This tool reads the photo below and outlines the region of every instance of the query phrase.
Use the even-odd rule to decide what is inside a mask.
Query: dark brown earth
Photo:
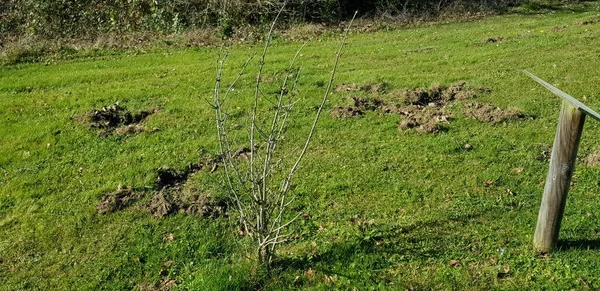
[[[170,291],[173,287],[177,286],[177,282],[175,279],[163,278],[156,283],[154,284],[147,283],[139,285],[139,290],[144,291]]]
[[[501,42],[505,39],[501,36],[496,36],[498,37],[491,37],[487,38],[485,42],[488,43],[494,43]]]
[[[97,204],[97,210],[99,214],[106,214],[114,212],[123,209],[131,204],[139,198],[139,195],[134,192],[130,186],[123,188],[119,185],[118,189],[114,192],[106,193]]]
[[[412,107],[408,107],[409,110],[401,113],[403,115],[403,119],[399,122],[398,127],[402,131],[415,128],[417,132],[424,133],[437,133],[448,130],[445,124],[448,124],[451,119],[450,115],[447,114],[445,108],[440,108],[425,106],[412,105]]]
[[[593,24],[600,23],[600,18],[596,18],[594,19],[587,20],[585,21],[575,23],[578,25],[589,25]]]
[[[189,177],[199,171],[206,169],[213,173],[218,164],[217,160],[213,158],[204,158],[201,162],[189,165],[182,170],[177,170],[164,166],[157,170],[157,178],[155,186],[156,193],[150,202],[145,208],[155,217],[160,218],[173,213],[179,212],[183,212],[190,215],[194,215],[209,218],[216,218],[226,213],[227,205],[225,199],[213,199],[210,195],[202,193],[195,189],[190,189],[186,184]],[[242,157],[246,154],[244,148],[236,151],[237,157]]]
[[[448,105],[465,100],[477,98],[477,93],[488,94],[492,91],[488,88],[468,88],[465,82],[461,82],[448,86],[435,84],[428,88],[393,90],[386,94],[379,94],[387,91],[387,84],[384,90],[379,89],[384,85],[379,84],[360,86],[355,84],[338,86],[335,92],[361,91],[369,96],[350,96],[350,105],[334,107],[331,113],[332,118],[351,118],[360,117],[370,111],[378,111],[388,114],[396,114],[402,116],[397,128],[402,131],[412,129],[422,133],[437,133],[448,130],[447,125],[454,117],[445,109]],[[496,124],[518,119],[522,119],[526,117],[519,109],[502,110],[491,104],[468,103],[464,108],[466,116],[484,122]]]
[[[153,196],[150,202],[141,207],[151,213],[154,217],[161,218],[170,214],[181,212],[189,215],[193,215],[208,218],[216,218],[226,214],[227,208],[227,204],[225,199],[217,199],[212,196],[192,187],[187,184],[189,178],[198,171],[205,170],[214,172],[218,164],[217,160],[213,158],[204,158],[200,162],[190,164],[180,171],[166,166],[160,167],[157,171],[157,177],[154,189],[150,191]],[[119,187],[117,191],[104,194],[100,202],[97,203],[97,209],[99,214],[106,214],[121,210],[131,205],[140,198],[142,193],[137,193],[133,191],[131,187],[123,188]],[[244,148],[238,151],[237,157],[242,158],[246,155]]]
[[[550,160],[551,155],[552,151],[552,147],[551,146],[546,144],[542,144],[539,152],[536,156],[536,160],[537,160],[541,162],[549,162]]]
[[[145,131],[147,130],[141,123],[149,116],[157,112],[159,109],[154,109],[143,111],[133,113],[117,103],[110,106],[105,106],[100,109],[93,109],[82,116],[78,118],[90,128],[90,129],[97,130],[100,135],[108,135],[113,133],[119,135],[133,134]]]
[[[382,109],[385,104],[382,100],[374,98],[365,98],[355,96],[351,97],[353,105],[342,107],[337,107],[333,109],[331,114],[333,117],[342,118],[358,117],[363,115],[367,111],[373,111],[377,109]]]
[[[205,218],[216,218],[225,214],[227,210],[227,202],[223,199],[216,199],[207,194],[202,193],[198,193],[198,191],[186,191],[179,187],[176,187],[163,190],[157,193],[146,207],[147,210],[155,217],[160,218],[173,213],[181,212],[190,215],[199,216]]]
[[[482,122],[490,123],[495,124],[501,123],[513,120],[517,120],[526,118],[526,116],[521,110],[513,108],[503,110],[491,104],[468,103],[470,104],[466,104],[464,113],[466,117],[472,118]]]
[[[473,98],[476,96],[475,92],[466,88],[465,82],[460,82],[450,86],[444,86],[437,84],[425,89],[421,88],[400,90],[394,90],[384,96],[370,97],[351,96],[351,105],[347,106],[339,106],[334,108],[331,113],[333,117],[340,118],[360,117],[368,111],[381,111],[387,114],[395,114],[403,116],[397,127],[401,130],[405,130],[414,129],[419,132],[426,133],[437,133],[447,130],[446,126],[453,117],[446,111],[446,105],[456,101]],[[372,92],[374,88],[380,88],[380,85],[363,86],[353,85],[344,87],[337,91],[352,91],[347,88],[370,88],[362,92]],[[490,89],[485,89],[486,93]],[[375,92],[381,92],[379,89]]]

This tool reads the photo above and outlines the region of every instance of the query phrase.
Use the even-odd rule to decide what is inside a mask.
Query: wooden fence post
[[[585,113],[573,106],[570,102],[563,100],[561,111],[553,146],[549,169],[546,181],[534,237],[534,247],[541,252],[549,252],[555,245],[557,241],[570,183],[575,166],[576,159],[580,138],[582,133],[585,120]]]
[[[533,242],[535,248],[541,252],[550,252],[557,242],[571,180],[574,170],[579,143],[582,133],[586,115],[600,121],[600,115],[575,98],[528,72],[523,71],[534,80],[564,100],[562,106],[552,151],[549,169],[546,181]]]

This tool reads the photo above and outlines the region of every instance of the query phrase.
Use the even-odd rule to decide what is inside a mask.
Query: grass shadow
[[[558,244],[557,245],[557,249],[561,251],[584,250],[600,250],[600,240],[598,239],[593,240],[585,239],[578,239],[574,240],[559,240]]]
[[[563,2],[539,2],[529,1],[513,8],[509,11],[515,14],[522,14],[524,15],[539,14],[560,12],[579,13],[589,11],[588,3],[593,3],[596,1],[589,0],[585,1],[577,1],[565,3]]]
[[[455,234],[459,228],[463,227],[471,221],[476,219],[482,214],[465,214],[465,215],[422,221],[407,225],[370,225],[362,229],[354,223],[355,231],[345,241],[333,243],[314,253],[300,255],[289,257],[279,257],[273,264],[274,269],[285,271],[295,270],[302,271],[310,268],[330,276],[335,275],[364,282],[380,283],[381,279],[377,270],[385,270],[404,262],[424,261],[434,258],[443,258],[456,247],[457,240],[461,240],[460,236]],[[344,273],[339,272],[344,269]],[[351,268],[347,266],[356,266]]]

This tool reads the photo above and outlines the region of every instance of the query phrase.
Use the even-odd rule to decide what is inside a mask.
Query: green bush
[[[269,22],[279,10],[284,1],[244,0],[59,0],[5,0],[0,3],[0,37],[29,35],[47,38],[93,37],[101,33],[114,32],[118,33],[147,31],[165,33],[176,33],[184,29],[220,26],[224,35],[231,34],[235,26],[250,25],[259,25]],[[448,7],[459,7],[459,9],[480,9],[484,7],[496,9],[524,2],[526,0],[405,0],[401,1],[387,0],[289,0],[281,20],[289,22],[334,22],[346,19],[359,10],[359,16],[376,16],[385,14],[391,16],[421,15],[436,15]]]

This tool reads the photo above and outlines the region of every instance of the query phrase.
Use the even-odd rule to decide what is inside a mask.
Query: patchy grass
[[[543,156],[553,139],[561,102],[520,72],[525,68],[584,101],[592,108],[600,108],[600,75],[597,41],[600,37],[599,7],[596,3],[584,11],[561,11],[539,15],[507,15],[463,23],[451,23],[351,35],[338,72],[337,84],[385,85],[384,90],[340,90],[332,94],[327,110],[346,104],[354,93],[372,98],[415,88],[428,88],[433,84],[451,85],[464,80],[469,87],[490,89],[473,100],[500,108],[516,108],[528,118],[493,123],[481,122],[465,115],[466,103],[447,105],[454,118],[439,134],[421,134],[414,130],[398,131],[401,116],[369,110],[357,118],[340,119],[324,113],[310,150],[297,177],[294,190],[298,197],[294,209],[304,215],[293,227],[298,235],[282,249],[272,278],[251,266],[249,244],[239,237],[234,216],[224,215],[219,201],[224,196],[217,183],[220,169],[180,170],[174,174],[186,176],[180,192],[164,193],[163,199],[181,198],[176,212],[157,218],[145,209],[155,200],[158,169],[188,169],[206,155],[216,153],[214,114],[206,102],[213,87],[217,49],[196,47],[148,51],[143,54],[119,54],[35,64],[0,66],[0,276],[5,290],[142,289],[234,290],[239,289],[353,289],[591,289],[600,286],[597,271],[600,267],[600,244],[598,200],[600,167],[585,166],[585,157],[599,149],[600,124],[589,119],[581,142],[580,157],[565,214],[559,250],[543,257],[532,250],[531,243],[548,162]],[[329,73],[339,39],[326,33],[307,46],[299,58],[303,70],[299,85],[300,97],[283,149],[291,150],[307,131]],[[144,119],[144,127],[161,129],[127,134],[99,135],[72,117],[118,102],[132,112],[162,108]],[[276,39],[265,68],[264,99],[276,91],[288,62],[301,42]],[[244,141],[254,73],[249,70],[235,89],[229,108],[234,140]],[[261,49],[242,45],[234,48],[227,65],[225,83],[233,79],[247,57]],[[194,205],[203,215],[188,215]],[[97,213],[104,200],[108,210]]]

